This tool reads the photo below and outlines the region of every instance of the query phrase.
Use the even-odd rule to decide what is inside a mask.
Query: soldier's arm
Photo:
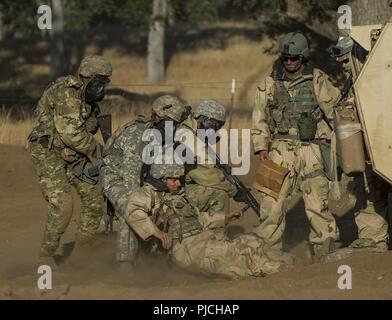
[[[138,188],[131,192],[128,201],[127,207],[125,211],[124,217],[126,221],[133,230],[144,240],[161,231],[158,228],[154,223],[149,216],[152,210],[152,196],[151,192],[155,192],[147,187],[141,187],[143,188]]]
[[[264,150],[268,150],[268,145],[270,141],[271,137],[270,130],[269,131],[267,112],[268,104],[273,94],[272,78],[268,77],[257,87],[252,118],[252,122],[251,133],[254,147],[254,151],[257,152]]]
[[[313,81],[315,93],[320,107],[328,120],[332,120],[333,116],[333,109],[336,105],[341,97],[340,90],[332,84],[327,75],[323,72],[321,70],[315,69]]]
[[[54,124],[56,129],[65,145],[78,152],[87,155],[92,154],[98,144],[93,135],[85,129],[85,121],[81,115],[81,110],[84,103],[78,96],[77,90],[73,88],[66,88],[57,94],[55,106]]]

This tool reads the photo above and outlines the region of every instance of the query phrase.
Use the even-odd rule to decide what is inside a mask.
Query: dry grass
[[[228,106],[230,101],[231,79],[235,78],[237,82],[237,88],[235,98],[235,110],[233,120],[233,127],[240,128],[249,127],[249,119],[255,90],[258,81],[262,79],[275,58],[273,55],[263,54],[264,49],[271,46],[271,41],[266,39],[259,43],[255,43],[244,39],[239,39],[224,49],[205,49],[195,52],[183,52],[175,54],[171,59],[166,76],[166,82],[161,85],[148,85],[147,80],[147,67],[145,58],[135,55],[129,55],[116,49],[106,50],[101,54],[111,60],[113,67],[113,76],[111,84],[111,88],[119,88],[129,93],[149,96],[163,92],[175,92],[193,106],[197,105],[202,99],[213,98]],[[13,120],[10,112],[3,109],[0,113],[0,144],[24,145],[28,134],[35,124],[34,119],[28,116],[24,116],[18,121]],[[129,100],[124,97],[110,97],[107,104],[113,108],[103,107],[104,111],[111,109],[113,116],[113,130],[131,120],[138,114],[149,114],[150,110],[146,104]],[[31,72],[40,74],[47,69],[47,65],[33,66],[23,66]],[[90,47],[86,53],[94,53],[94,49]]]

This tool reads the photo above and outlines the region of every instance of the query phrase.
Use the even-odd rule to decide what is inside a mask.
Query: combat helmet
[[[176,178],[180,179],[185,174],[184,171],[184,165],[182,164],[159,164],[153,163],[151,166],[150,170],[150,174],[153,178],[157,179],[172,178]]]
[[[185,111],[185,107],[178,97],[171,95],[163,95],[154,100],[152,104],[152,111],[162,118],[168,118],[173,120],[177,122],[181,122],[183,117],[182,117]]]
[[[110,77],[112,74],[112,68],[111,63],[101,56],[95,55],[91,55],[84,57],[80,64],[79,69],[79,75],[80,75],[87,78],[93,77],[94,75],[98,75]]]
[[[330,52],[332,57],[336,58],[337,62],[341,62],[349,58],[349,54],[351,53],[354,43],[351,37],[343,35],[339,37],[338,41],[335,45],[331,47]]]
[[[295,57],[299,56],[301,58],[305,60],[309,60],[309,47],[308,42],[306,38],[302,33],[296,32],[292,32],[283,36],[280,41],[279,52],[280,50],[281,55],[291,57]]]
[[[195,118],[197,118],[202,115],[222,122],[225,122],[226,114],[226,108],[215,100],[209,99],[210,100],[205,100],[200,103],[193,114]]]

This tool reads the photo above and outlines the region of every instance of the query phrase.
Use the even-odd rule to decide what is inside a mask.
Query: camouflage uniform
[[[230,197],[234,196],[236,192],[236,188],[225,179],[223,172],[212,164],[202,163],[199,162],[196,168],[189,171],[186,176],[185,192],[190,202],[201,211],[212,214],[216,212],[228,212]],[[193,150],[197,150],[197,121],[195,118],[201,115],[224,122],[226,114],[224,107],[220,105],[214,100],[204,100],[197,108],[194,114],[194,117],[190,117],[182,124],[181,129],[188,130],[192,132],[194,136],[193,145],[189,147]],[[207,152],[206,150],[205,163],[207,160]]]
[[[252,118],[252,135],[255,152],[268,150],[270,159],[277,164],[290,170],[288,181],[282,188],[279,200],[262,193],[261,223],[254,232],[272,246],[277,244],[280,248],[285,225],[284,199],[297,188],[302,192],[305,205],[305,211],[311,225],[310,240],[316,252],[328,237],[337,239],[337,229],[335,220],[328,208],[329,181],[324,174],[324,166],[320,149],[320,141],[330,139],[331,130],[324,119],[331,120],[334,106],[340,98],[340,91],[332,85],[325,73],[318,69],[314,68],[310,62],[306,63],[303,73],[295,78],[285,70],[282,60],[278,59],[274,64],[272,73],[260,85],[257,90]],[[301,142],[297,126],[300,116],[303,112],[314,115],[317,122],[317,129],[314,140]]]
[[[120,262],[134,262],[138,248],[138,241],[135,235],[126,223],[123,217],[129,195],[133,187],[140,185],[140,178],[143,164],[142,157],[142,152],[147,143],[142,141],[143,134],[148,128],[153,128],[153,123],[148,119],[140,116],[134,121],[130,122],[117,130],[105,145],[103,155],[103,165],[101,168],[101,183],[104,195],[108,198],[114,207],[119,221],[117,236],[117,241],[116,260]],[[169,118],[173,120],[179,121],[184,108],[177,98],[169,95],[164,95],[155,100],[152,107],[154,113],[163,118]],[[173,107],[164,111],[162,107],[173,104]]]
[[[117,238],[117,244],[116,257],[117,261],[133,261],[137,250],[137,240],[134,234],[130,230],[123,217],[129,194],[133,186],[140,184],[140,177],[143,164],[141,154],[145,143],[141,141],[144,131],[151,126],[150,120],[140,117],[138,119],[129,123],[118,129],[105,145],[103,156],[103,161],[104,165],[101,168],[101,183],[104,195],[109,199],[113,206],[119,220]]]
[[[136,189],[131,193],[125,216],[127,222],[142,239],[146,240],[158,231],[168,232],[173,240],[173,245],[169,253],[171,261],[177,266],[193,272],[219,275],[234,279],[252,276],[261,276],[278,271],[281,265],[280,261],[275,260],[264,251],[263,242],[254,235],[242,235],[233,240],[226,239],[218,239],[215,234],[208,226],[212,217],[207,213],[201,213],[186,200],[181,190],[173,193],[161,191],[149,184],[145,184],[142,188]],[[183,174],[183,167],[176,169],[171,168],[167,171],[161,167],[170,167],[161,165],[157,170],[151,169],[152,176],[157,179],[163,176],[177,177]],[[220,223],[225,224],[225,214],[215,212],[214,216],[221,215]],[[213,222],[217,224],[217,219]]]
[[[372,172],[370,168],[367,168],[366,174],[369,186],[369,192],[365,192],[365,194],[361,194],[361,209],[355,213],[355,220],[358,230],[358,238],[349,246],[354,248],[369,247],[374,247],[376,246],[383,249],[387,249],[389,240],[388,229],[388,224],[385,218],[387,214],[387,207],[388,185],[379,177]]]
[[[89,78],[96,74],[107,76],[111,76],[111,64],[98,56],[89,56],[84,58],[80,66],[79,73],[83,77],[68,76],[59,78],[48,86],[42,96],[35,111],[38,120],[38,124],[29,135],[30,149],[33,165],[38,176],[43,195],[48,204],[48,218],[42,243],[40,255],[49,257],[54,255],[59,245],[60,237],[65,231],[71,219],[73,208],[72,190],[71,186],[74,186],[81,199],[81,210],[77,236],[79,242],[90,240],[92,236],[98,229],[102,215],[102,200],[98,184],[90,184],[75,177],[72,168],[73,163],[79,159],[93,156],[99,144],[91,133],[97,129],[88,126],[89,121],[96,122],[92,114],[92,106],[86,103],[84,97],[84,91]]]
[[[375,174],[370,166],[366,166],[365,175],[370,190],[366,193],[363,187],[363,181],[359,184],[363,192],[357,196],[361,202],[361,209],[355,213],[355,220],[358,230],[358,239],[353,242],[350,246],[355,248],[376,246],[380,248],[387,249],[389,239],[388,230],[388,224],[385,218],[387,214],[387,201],[388,185],[379,177]],[[354,42],[349,36],[340,36],[335,48],[338,50],[333,50],[333,55],[337,61],[343,64],[343,68],[346,78],[351,76],[355,82],[357,76],[351,67],[353,60],[357,60],[356,56],[351,54]],[[348,92],[349,99],[353,97],[353,92]],[[357,66],[362,62],[356,61]]]

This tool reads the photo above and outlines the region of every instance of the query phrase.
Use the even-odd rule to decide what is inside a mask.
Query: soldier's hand
[[[241,211],[234,211],[236,212],[232,212],[228,213],[227,217],[229,221],[236,220],[241,218],[243,214]]]
[[[268,154],[268,151],[266,150],[261,150],[259,153],[259,157],[261,161],[270,160],[270,158]]]
[[[157,231],[157,232],[153,234],[153,236],[160,240],[164,249],[170,249],[172,245],[172,241],[171,236],[167,233],[165,233],[161,231]]]
[[[98,121],[96,117],[90,117],[86,120],[85,125],[85,127],[88,132],[94,134],[97,132],[98,128]]]

